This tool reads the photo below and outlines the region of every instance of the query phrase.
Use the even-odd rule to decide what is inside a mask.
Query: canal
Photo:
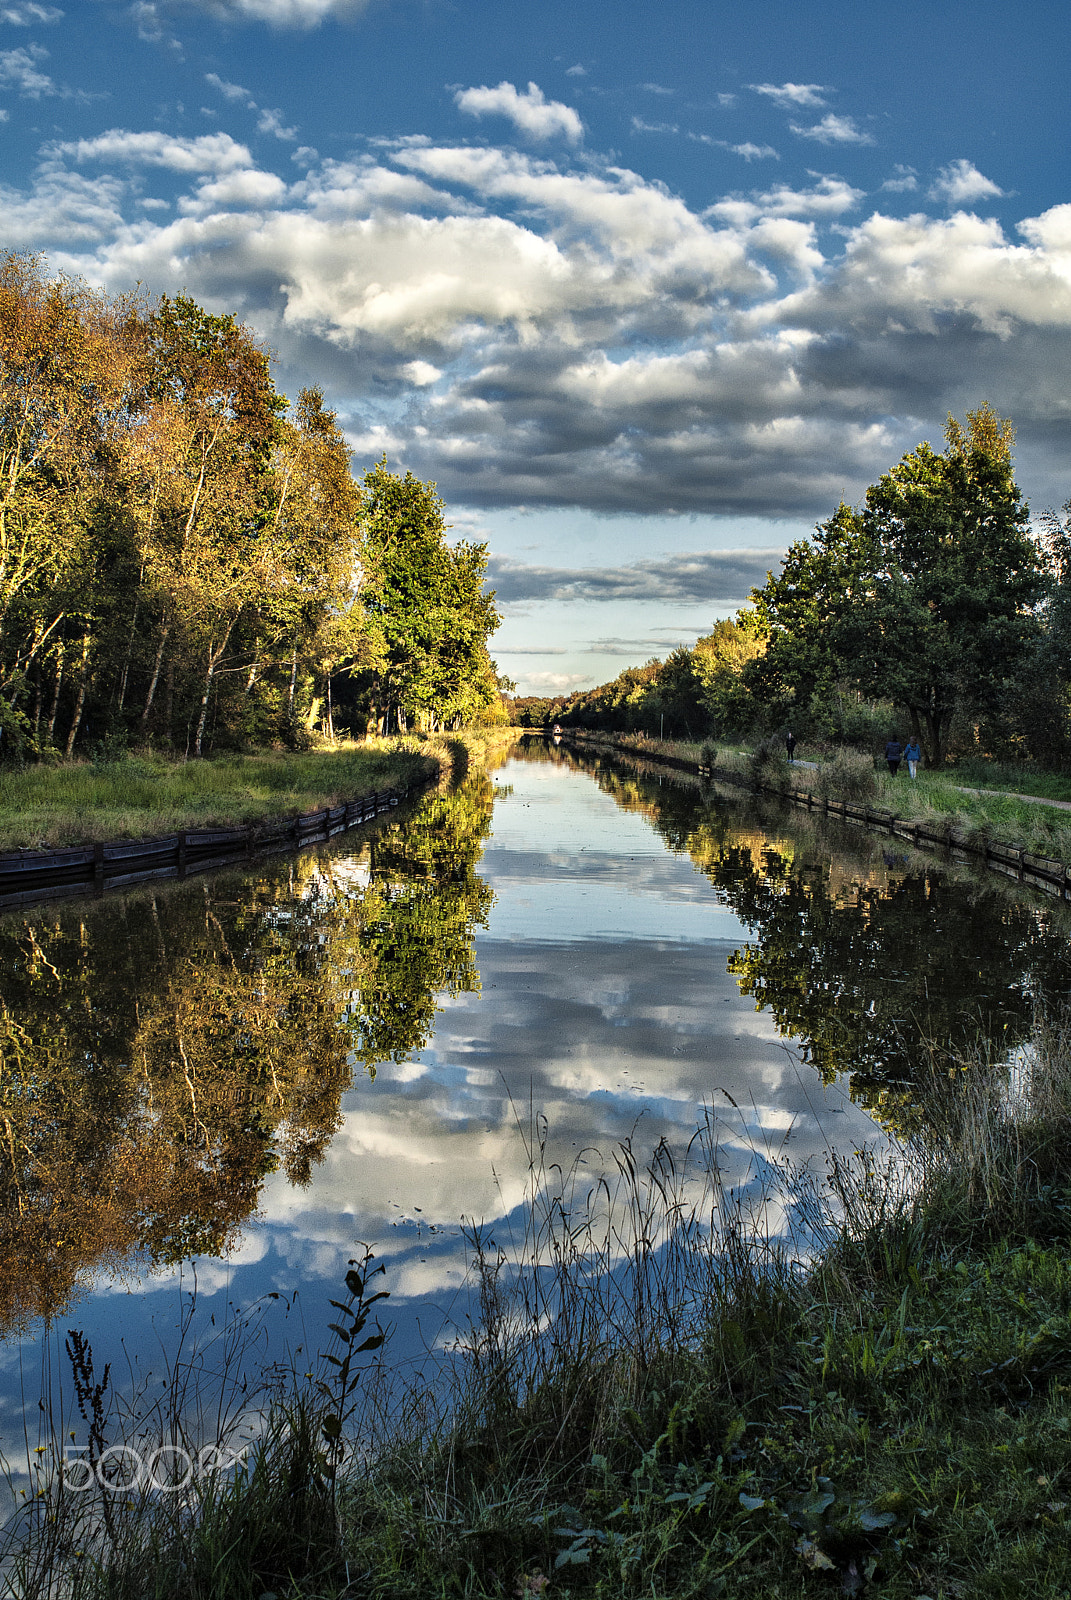
[[[211,1345],[225,1328],[249,1327],[247,1358],[263,1363],[319,1348],[348,1263],[363,1244],[385,1265],[387,1360],[415,1373],[451,1341],[472,1309],[463,1218],[507,1231],[524,1209],[533,1143],[545,1138],[548,1161],[598,1170],[624,1140],[643,1158],[661,1141],[681,1152],[705,1115],[718,1119],[721,1180],[744,1195],[782,1162],[819,1164],[828,1149],[850,1152],[924,1123],[926,1073],[978,1048],[1011,1059],[1028,1039],[1035,1007],[1063,999],[1071,972],[1067,910],[1026,890],[912,853],[900,843],[608,758],[585,758],[531,739],[492,773],[478,772],[368,832],[294,855],[186,880],[0,916],[3,1053],[0,1202],[0,1433],[10,1460],[22,1453],[24,1416],[36,1443],[39,1395],[61,1389],[71,1329],[91,1343],[98,1376],[108,1361],[115,1395],[144,1393],[166,1375],[183,1325],[188,1348]]]

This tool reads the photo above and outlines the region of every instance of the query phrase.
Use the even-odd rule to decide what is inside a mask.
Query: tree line
[[[791,545],[779,572],[752,593],[750,602],[691,647],[621,673],[613,682],[555,701],[516,701],[513,716],[531,726],[550,721],[690,738],[762,735],[791,728],[798,738],[873,746],[897,727],[918,737],[930,767],[967,752],[1030,760],[1052,768],[1071,767],[1071,502],[1061,515],[1047,512],[1033,529],[1012,469],[1013,427],[987,404],[947,423],[943,453],[923,442],[869,488],[859,508],[841,504],[810,538]]]
[[[137,741],[198,756],[209,750],[275,742],[298,747],[317,723],[332,736],[341,723],[356,732],[432,729],[501,716],[496,670],[487,645],[499,618],[484,585],[486,546],[448,540],[443,505],[432,484],[390,473],[384,460],[356,480],[343,433],[318,388],[304,389],[294,407],[273,386],[268,353],[233,316],[209,313],[188,296],[109,295],[70,278],[50,277],[42,258],[11,252],[0,258],[0,756],[10,760],[48,753],[115,752]]]

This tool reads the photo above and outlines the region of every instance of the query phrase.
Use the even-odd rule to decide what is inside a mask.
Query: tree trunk
[[[123,709],[130,665],[140,602],[140,592],[136,597],[131,627],[121,677],[117,706],[117,710],[120,714]]]
[[[200,758],[202,751],[202,740],[207,717],[207,712],[215,670],[225,651],[237,619],[232,617],[220,642],[216,647],[209,645],[208,650],[205,686],[201,701],[200,710],[194,745],[194,756]]]
[[[48,742],[52,742],[57,714],[64,671],[65,643],[61,640],[58,648],[55,680],[53,698],[46,730],[46,738]]]
[[[288,697],[288,718],[292,722],[294,715],[297,657],[296,642],[293,648]]]
[[[169,657],[165,691],[165,711],[164,716],[165,734],[169,744],[174,745],[173,735],[174,675],[174,661],[173,657]]]
[[[332,685],[332,674],[328,670],[326,684],[327,689],[326,702],[326,727],[329,739],[334,743],[333,710]]]
[[[215,661],[210,657],[206,674],[205,685],[201,700],[199,715],[194,742],[194,758],[200,758],[202,751],[202,740],[207,716],[207,712],[215,668]]]
[[[74,714],[65,749],[66,758],[70,760],[83,713],[89,676],[88,671],[88,661],[91,637],[87,634],[83,636],[80,679]]]
[[[163,628],[155,660],[150,684],[141,718],[142,729],[146,729],[157,686],[170,629],[170,623],[166,623]]]

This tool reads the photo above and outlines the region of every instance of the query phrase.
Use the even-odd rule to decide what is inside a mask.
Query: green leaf
[[[755,1511],[764,1507],[766,1503],[764,1498],[760,1496],[752,1496],[745,1493],[741,1492],[739,1496],[739,1502],[744,1509],[749,1512]]]
[[[869,1508],[864,1508],[858,1514],[858,1521],[865,1532],[872,1532],[892,1526],[897,1520],[893,1512],[879,1512]]]

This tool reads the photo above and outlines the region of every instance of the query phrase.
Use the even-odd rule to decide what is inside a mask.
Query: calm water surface
[[[726,1180],[759,1183],[766,1161],[856,1147],[925,1115],[916,1090],[930,1037],[1013,1052],[1028,1033],[1034,1001],[1066,995],[1070,968],[1066,912],[1038,897],[884,848],[880,839],[603,763],[588,764],[533,742],[489,777],[480,773],[367,838],[229,873],[0,917],[4,1068],[0,1237],[0,1432],[10,1448],[69,1327],[81,1328],[124,1383],[160,1364],[195,1276],[200,1328],[271,1293],[266,1352],[317,1340],[358,1239],[386,1263],[394,1359],[405,1365],[464,1318],[466,1257],[461,1218],[505,1219],[521,1205],[529,1171],[524,1137],[534,1114],[546,1119],[552,1154],[596,1163],[621,1138],[648,1152],[661,1136],[683,1148],[707,1106],[721,1112]]]

